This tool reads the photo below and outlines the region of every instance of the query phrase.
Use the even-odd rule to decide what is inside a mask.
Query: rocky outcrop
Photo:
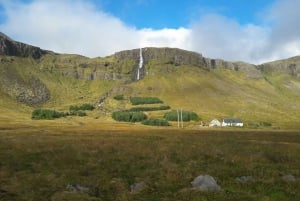
[[[293,57],[288,59],[276,61],[271,62],[260,65],[257,67],[259,68],[261,72],[276,73],[281,73],[288,74],[294,77],[299,78],[300,78],[300,56],[296,56],[298,57]]]
[[[13,56],[27,57],[31,57],[35,59],[38,59],[43,55],[47,53],[48,52],[39,48],[19,42],[14,41],[4,34],[0,32],[0,55]]]
[[[147,63],[147,61],[152,60],[159,60],[163,62],[176,65],[176,66],[181,65],[206,66],[205,62],[206,62],[204,57],[200,54],[195,52],[188,51],[175,48],[156,48],[150,47],[152,48],[142,48],[144,62]],[[136,49],[132,50],[128,50],[119,52],[114,55],[115,57],[118,61],[126,59],[131,59],[137,61],[139,60],[140,54],[140,49]]]
[[[212,59],[203,57],[201,54],[194,52],[179,49],[175,48],[142,48],[144,62],[145,66],[150,60],[155,60],[159,61],[164,64],[171,64],[176,66],[187,65],[198,67],[202,68],[206,70],[223,69],[238,71],[245,73],[249,78],[262,78],[261,70],[257,66],[243,62],[231,62],[225,61],[221,59]],[[114,54],[115,57],[118,62],[128,59],[135,61],[135,65],[137,69],[139,58],[139,49],[132,50],[122,51]]]
[[[39,78],[32,76],[24,79],[24,75],[22,76],[17,72],[15,68],[11,67],[7,68],[3,68],[1,69],[0,84],[0,90],[4,93],[8,94],[10,97],[14,98],[19,102],[30,106],[34,106],[41,105],[50,99],[50,93],[46,86]]]

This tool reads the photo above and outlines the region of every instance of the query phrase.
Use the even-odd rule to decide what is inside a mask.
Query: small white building
[[[209,124],[209,127],[217,127],[221,126],[220,120],[219,122],[217,119],[213,119]]]
[[[222,126],[230,126],[243,127],[243,121],[242,123],[241,119],[237,118],[224,118],[222,122]]]

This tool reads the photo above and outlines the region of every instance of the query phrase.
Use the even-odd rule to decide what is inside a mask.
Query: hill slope
[[[88,58],[78,55],[72,55],[58,54],[28,45],[14,41],[3,34],[0,35],[0,119],[9,121],[13,120],[30,121],[31,111],[37,107],[51,108],[59,110],[67,110],[70,105],[86,103],[91,103],[97,106],[104,103],[100,110],[95,111],[90,115],[104,121],[111,121],[110,112],[131,107],[128,101],[116,101],[112,97],[122,94],[126,98],[133,96],[154,96],[160,98],[173,109],[182,108],[196,112],[207,123],[213,118],[234,117],[239,117],[250,124],[257,122],[270,122],[277,127],[299,128],[300,118],[300,61],[299,57],[264,64],[257,66],[241,62],[229,62],[217,59],[208,59],[197,53],[173,48],[147,48],[123,51],[104,58]],[[148,116],[162,116],[161,112],[151,112]],[[142,56],[142,65],[139,63]]]

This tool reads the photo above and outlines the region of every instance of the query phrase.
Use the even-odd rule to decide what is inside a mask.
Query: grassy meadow
[[[0,200],[15,201],[26,201],[91,200],[95,201],[136,200],[205,201],[233,200],[254,201],[298,201],[300,197],[299,185],[300,149],[300,135],[298,131],[251,130],[241,129],[190,129],[160,128],[122,123],[89,123],[78,125],[69,125],[59,120],[52,121],[38,121],[33,124],[0,124]],[[212,175],[223,190],[216,192],[203,192],[191,189],[191,182],[195,177],[207,174]],[[235,178],[242,176],[252,176],[255,181],[247,183],[238,183]],[[131,192],[131,185],[143,182],[144,186],[139,192]],[[294,175],[297,181],[287,182],[281,179],[286,175]],[[71,185],[81,186],[81,190],[72,190]]]

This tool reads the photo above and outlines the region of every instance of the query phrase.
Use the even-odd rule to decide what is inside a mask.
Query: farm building
[[[243,121],[242,123],[241,119],[237,118],[224,118],[222,122],[222,126],[232,126],[243,127]]]
[[[219,122],[217,119],[213,119],[209,124],[209,127],[217,127],[221,126],[220,120]]]

